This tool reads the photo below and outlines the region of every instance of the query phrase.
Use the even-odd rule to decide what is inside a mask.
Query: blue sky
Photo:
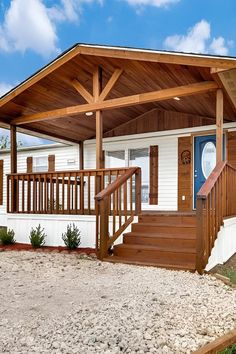
[[[189,52],[206,53],[236,56],[236,0],[95,0],[0,0],[0,96],[12,87],[22,81],[76,42],[116,45],[160,49],[165,49]],[[33,139],[21,137],[21,141],[25,144],[31,144]],[[43,142],[37,138],[33,143]]]

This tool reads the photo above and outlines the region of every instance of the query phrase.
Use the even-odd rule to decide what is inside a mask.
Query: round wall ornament
[[[181,161],[183,165],[186,165],[191,163],[191,152],[188,150],[184,150],[181,154]]]

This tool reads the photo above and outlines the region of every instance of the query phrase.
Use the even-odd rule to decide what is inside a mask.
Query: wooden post
[[[11,174],[17,173],[17,147],[16,130],[16,126],[11,125],[10,128],[10,140],[11,160]],[[15,178],[12,178],[11,193],[11,212],[16,212],[16,207],[17,207],[16,203],[17,197],[16,192],[17,194],[17,186]]]
[[[79,146],[79,168],[80,170],[84,170],[84,145],[83,141],[80,141]]]
[[[216,92],[216,163],[222,162],[223,160],[223,91],[220,89],[219,88]]]
[[[17,173],[17,148],[16,131],[16,126],[12,126],[11,124],[10,131],[10,140],[11,158],[11,174],[16,173]]]
[[[196,205],[197,217],[197,229],[196,250],[196,269],[199,274],[203,274],[203,273],[205,266],[204,262],[205,256],[205,246],[204,239],[205,241],[204,216],[205,218],[204,212],[205,200],[201,199],[197,199]]]
[[[103,138],[103,123],[102,114],[101,110],[97,110],[96,113],[96,166],[97,170],[102,168],[103,154],[102,142]],[[93,77],[93,90],[94,102],[98,102],[99,98],[102,88],[102,72],[101,68],[98,67],[95,71]]]

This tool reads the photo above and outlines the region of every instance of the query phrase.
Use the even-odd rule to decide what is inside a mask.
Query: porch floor
[[[154,266],[175,269],[179,269],[195,271],[196,267],[196,212],[154,211],[143,211],[138,218],[138,222],[131,225],[131,232],[125,233],[123,239],[123,243],[114,246],[112,255],[104,259],[110,262]]]

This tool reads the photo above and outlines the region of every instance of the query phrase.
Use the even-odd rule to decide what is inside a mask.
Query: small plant
[[[236,352],[236,344],[233,345],[218,353],[221,354],[235,354]]]
[[[45,243],[46,234],[44,232],[44,228],[41,228],[41,227],[40,223],[35,229],[33,228],[31,229],[30,236],[29,236],[31,244],[33,248],[37,248],[42,247]]]
[[[0,243],[3,245],[10,245],[15,243],[16,242],[14,236],[15,238],[15,233],[14,231],[9,229],[8,231],[7,228],[1,228],[0,231]]]
[[[62,239],[69,250],[70,249],[75,249],[79,246],[81,241],[80,236],[80,232],[78,228],[76,227],[74,223],[72,224],[67,225],[67,231],[63,234],[62,235]]]

